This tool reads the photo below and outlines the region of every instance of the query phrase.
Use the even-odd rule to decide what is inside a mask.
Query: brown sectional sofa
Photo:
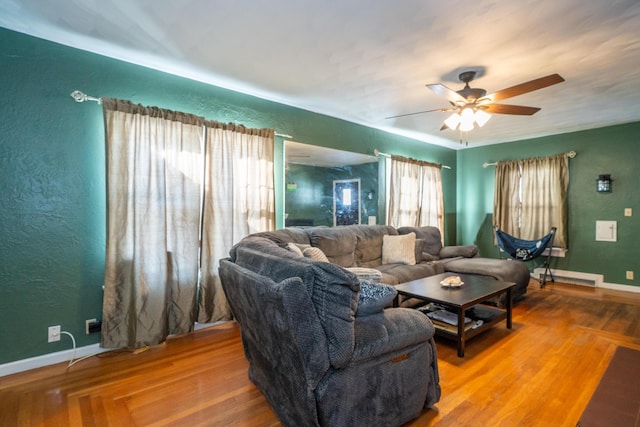
[[[297,228],[287,228],[270,232],[257,233],[252,235],[267,238],[286,248],[291,242],[300,248],[311,247],[319,248],[330,262],[347,269],[368,268],[377,270],[381,275],[379,282],[393,285],[446,272],[483,275],[493,277],[497,279],[517,283],[512,293],[514,300],[520,299],[526,292],[530,277],[529,271],[525,264],[516,261],[478,257],[476,245],[454,246],[442,246],[440,231],[435,227],[402,227],[396,228],[385,225],[352,225],[350,226]],[[388,236],[409,236],[412,232],[415,236],[415,245],[413,249],[413,261],[409,255],[406,260],[400,259],[395,262],[385,262],[384,255],[389,252],[383,244],[395,241]],[[496,299],[492,302],[502,306],[504,300]],[[413,305],[414,301],[406,301],[401,304],[407,306]]]

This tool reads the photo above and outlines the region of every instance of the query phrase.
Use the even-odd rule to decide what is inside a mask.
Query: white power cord
[[[76,360],[74,360],[76,355],[76,342],[74,337],[70,332],[64,331],[62,331],[59,333],[68,335],[71,338],[73,346],[73,352],[72,357],[67,368],[67,369],[79,362],[90,357],[94,356],[96,354],[91,354],[80,358]]]

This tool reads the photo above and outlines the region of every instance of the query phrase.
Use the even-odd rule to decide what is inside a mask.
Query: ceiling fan
[[[471,131],[475,126],[482,127],[491,118],[491,114],[533,115],[541,108],[515,105],[497,104],[495,102],[544,88],[565,81],[559,74],[553,74],[516,85],[487,95],[484,89],[470,87],[469,83],[475,79],[476,71],[466,71],[459,74],[459,80],[466,84],[462,90],[454,91],[442,84],[427,84],[426,86],[435,93],[444,97],[449,101],[451,107],[423,111],[387,117],[388,119],[432,112],[441,112],[454,111],[452,115],[445,120],[441,130],[448,128],[454,130],[458,129],[462,132]]]

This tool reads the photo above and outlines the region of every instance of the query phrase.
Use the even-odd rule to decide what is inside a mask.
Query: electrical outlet
[[[634,280],[634,272],[632,271],[626,271],[626,279],[629,280]]]
[[[94,321],[89,323],[88,326],[88,332],[89,334],[94,333],[100,333],[101,331],[101,326],[102,322],[98,320],[96,320]]]
[[[87,319],[85,322],[85,332],[87,335],[90,334],[90,324],[96,322],[96,319],[94,318],[92,319]]]
[[[60,325],[55,325],[57,326],[52,326],[48,327],[48,341],[49,343],[53,342],[60,341],[61,327]]]
[[[632,208],[625,208],[624,211],[624,216],[629,217],[633,216],[632,215]]]

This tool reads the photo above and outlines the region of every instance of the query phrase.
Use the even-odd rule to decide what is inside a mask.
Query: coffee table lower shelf
[[[478,319],[472,319],[471,323],[465,324],[464,331],[464,338],[469,339],[489,329],[494,325],[499,322],[507,319],[507,315],[506,311],[492,308],[487,306],[483,306],[485,311],[492,310],[492,315],[490,320],[483,320],[483,323],[479,326],[475,326]],[[432,322],[436,330],[436,335],[458,342],[459,334],[457,325],[451,325],[445,324],[434,319],[430,319]]]
[[[457,355],[464,358],[465,344],[467,340],[487,330],[497,323],[506,320],[507,329],[512,329],[512,289],[516,283],[499,281],[485,276],[466,274],[459,275],[464,283],[463,287],[455,289],[448,288],[444,289],[440,284],[443,279],[454,274],[452,273],[446,273],[400,284],[395,287],[399,295],[422,300],[428,303],[432,302],[446,307],[457,315],[457,325],[441,325],[433,322],[438,336],[455,340],[457,344]],[[465,326],[464,320],[466,311],[470,309],[481,303],[484,311],[490,313],[489,318],[476,328]],[[505,293],[505,310],[486,306],[482,303]],[[398,296],[393,304],[398,307]]]

